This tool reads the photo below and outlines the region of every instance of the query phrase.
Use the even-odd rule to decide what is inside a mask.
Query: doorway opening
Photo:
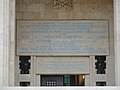
[[[41,86],[85,86],[85,75],[41,75]]]

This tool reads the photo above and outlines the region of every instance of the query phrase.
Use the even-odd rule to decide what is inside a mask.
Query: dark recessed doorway
[[[41,75],[41,86],[85,86],[85,75]]]

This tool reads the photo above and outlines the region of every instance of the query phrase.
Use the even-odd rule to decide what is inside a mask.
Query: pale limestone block
[[[30,4],[28,3],[32,3],[32,0],[23,0],[23,3]]]
[[[84,4],[90,4],[91,0],[79,0],[79,2],[81,5]]]
[[[17,12],[16,15],[16,19],[22,19],[23,17],[23,13],[19,12]]]
[[[41,19],[41,13],[23,13],[23,19]]]
[[[32,19],[33,15],[33,13],[23,13],[23,19]]]
[[[43,4],[52,4],[52,0],[42,0],[41,1],[45,3]]]
[[[67,13],[67,18],[70,19],[76,19],[76,13],[74,12],[69,12],[71,13]]]
[[[88,8],[86,9],[86,5],[85,4],[82,4],[80,5],[80,12],[87,12],[88,10],[87,10]],[[89,6],[91,6],[89,5]],[[88,6],[87,7],[88,7]]]
[[[104,19],[113,19],[113,15],[112,12],[108,12],[107,14],[107,12],[103,12],[101,18]],[[109,17],[108,18],[108,16],[109,16]],[[113,24],[112,25],[113,27]]]
[[[107,81],[107,79],[108,79],[106,74],[99,74],[95,76],[97,82],[98,81]]]
[[[109,4],[107,4],[106,7],[108,12],[111,12],[113,9],[113,5]]]
[[[116,0],[104,0],[104,4],[110,4],[114,2]]]
[[[74,5],[75,3],[79,3],[81,1],[79,0],[73,0]]]
[[[80,13],[76,13],[76,19],[83,19],[81,17],[82,13],[78,12]]]
[[[24,81],[28,82],[26,81],[30,82],[31,78],[31,75],[19,75],[19,81],[22,81],[20,82]]]
[[[41,19],[41,13],[33,13],[32,15],[32,19]]]
[[[27,12],[40,12],[44,11],[44,5],[42,4],[29,4],[27,7]]]
[[[23,0],[16,0],[16,3],[19,4],[23,3]],[[28,0],[26,0],[26,1],[27,1]]]
[[[85,5],[86,4],[90,4],[91,2],[91,0],[84,0]],[[98,4],[98,1],[101,2],[99,1],[101,0],[96,0]]]
[[[108,9],[112,11],[111,9],[112,7],[109,9],[110,8],[106,6],[109,4],[99,3],[100,4],[93,3],[89,3],[85,4],[87,3],[80,4],[79,2],[80,7],[80,11],[83,12],[88,12],[86,13],[91,12],[95,13],[98,12],[106,12],[107,10]],[[75,6],[74,5],[74,7],[75,7]]]
[[[44,0],[32,0],[32,3],[39,3]],[[45,1],[45,0],[44,1]]]
[[[77,3],[73,5],[73,11],[76,12],[74,11],[79,12],[80,12],[80,5],[81,4]]]
[[[19,4],[16,4],[16,9],[15,7],[17,13],[18,11],[19,13]]]
[[[37,57],[36,60],[36,64],[35,66],[36,70],[36,74],[71,74],[69,73],[74,74],[88,74],[90,73],[89,66],[89,57]]]
[[[44,14],[41,14],[41,18],[46,19],[58,19],[58,13],[54,12],[49,12],[51,11],[47,12],[44,12]]]
[[[86,16],[87,17],[91,19],[94,19],[92,18],[97,19],[102,19],[101,15],[102,17],[102,13],[96,12],[98,13],[87,13]],[[98,18],[98,16],[99,16],[99,17]]]
[[[25,4],[19,4],[18,9],[19,12],[26,12],[27,10],[27,5]]]
[[[59,19],[66,19],[67,17],[67,13],[59,13],[58,16]]]
[[[51,4],[45,4],[45,11],[47,12],[54,11],[54,10]]]
[[[97,10],[99,12],[108,12],[108,10],[107,5],[103,4],[99,5],[99,6]]]

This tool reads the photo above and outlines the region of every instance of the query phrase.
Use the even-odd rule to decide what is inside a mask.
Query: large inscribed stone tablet
[[[20,21],[17,21],[17,55],[33,55],[40,56],[45,55],[50,56],[55,55],[68,56],[73,55],[71,56],[84,55],[109,55],[109,51],[108,26],[108,21],[102,20],[70,20],[50,21],[52,20],[44,21],[46,20],[41,21],[25,20],[27,21],[22,20],[18,20]]]

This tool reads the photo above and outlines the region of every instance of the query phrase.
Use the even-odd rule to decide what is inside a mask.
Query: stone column
[[[15,67],[14,69],[15,53],[15,0],[0,0],[0,86],[14,86],[14,80],[15,82],[14,78],[16,77],[14,77],[15,73],[14,71]]]
[[[3,0],[0,0],[0,86],[4,85],[3,84]]]
[[[14,69],[15,63],[14,65],[15,59],[15,0],[0,0],[0,86],[13,86],[15,85],[14,81],[15,81],[14,77],[15,79],[15,70],[14,72],[15,67]]]
[[[8,74],[9,70],[9,0],[3,0],[3,86],[8,86],[9,85],[8,83],[9,77],[8,79],[9,73]]]
[[[116,78],[115,82],[116,80],[116,85],[119,86],[120,86],[120,0],[114,0],[114,28],[115,26],[114,30],[115,32],[114,33],[115,47],[115,80]]]
[[[3,42],[4,40],[3,45],[3,86],[14,86],[15,76],[15,67],[14,69],[15,63],[14,64],[15,60],[15,0],[3,0],[3,14],[4,12],[3,19],[4,17],[3,22]]]
[[[10,4],[9,9],[9,42],[8,40],[9,44],[9,53],[10,51],[9,56],[9,86],[14,86],[15,84],[15,59],[16,61],[15,56],[15,33],[16,35],[15,26],[16,28],[15,24],[16,20],[15,22],[15,14],[16,6],[15,8],[16,0],[9,0],[9,6]]]

